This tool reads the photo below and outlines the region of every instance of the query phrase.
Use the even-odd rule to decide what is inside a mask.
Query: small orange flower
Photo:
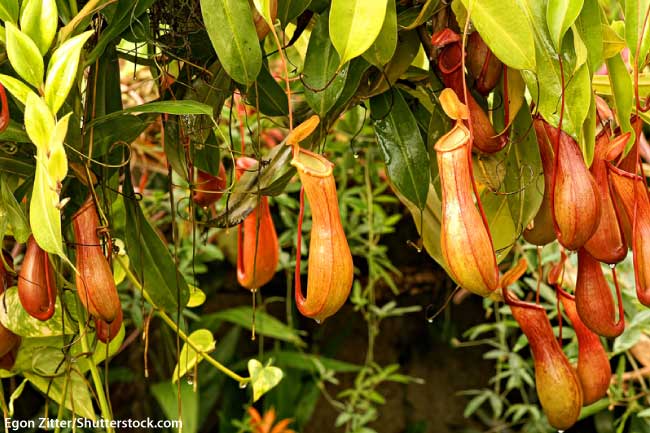
[[[253,433],[295,433],[295,431],[286,427],[294,420],[290,419],[285,419],[281,420],[274,426],[276,415],[274,408],[272,408],[266,412],[261,416],[259,412],[253,407],[249,407],[248,412],[250,417],[250,424]]]

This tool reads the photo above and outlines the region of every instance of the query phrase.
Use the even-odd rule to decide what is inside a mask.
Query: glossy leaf
[[[58,207],[59,201],[59,196],[47,171],[47,160],[44,154],[46,151],[39,151],[37,154],[36,174],[32,192],[32,197],[30,203],[30,224],[34,237],[41,248],[49,253],[58,255],[69,263],[62,247],[63,240],[61,230],[61,214]]]
[[[556,52],[560,53],[563,37],[567,31],[573,24],[582,10],[584,0],[548,0],[546,11],[546,18],[548,27]]]
[[[434,13],[439,4],[439,0],[427,0],[422,6],[414,20],[408,24],[403,27],[404,30],[412,30],[427,21]]]
[[[48,68],[44,90],[45,100],[53,113],[57,113],[59,109],[63,104],[77,78],[77,71],[82,47],[93,33],[93,31],[87,31],[68,40],[55,50],[48,64]]]
[[[400,92],[393,90],[372,98],[370,104],[372,115],[375,120],[375,133],[383,154],[389,177],[397,190],[420,209],[424,208],[427,198],[429,179],[430,179],[428,154],[418,128],[416,120]]]
[[[214,350],[216,343],[211,331],[204,329],[200,329],[191,333],[188,337],[189,341],[200,351],[198,352],[187,343],[184,344],[179,355],[178,362],[174,370],[172,377],[172,381],[175,383],[189,372],[191,372],[202,359],[201,353],[208,353]]]
[[[201,0],[200,4],[205,26],[213,46],[224,68],[234,80],[248,86],[254,82],[262,67],[262,55],[254,25],[251,10],[247,2],[239,0]]]
[[[0,217],[0,240],[4,237],[8,229],[18,243],[25,243],[29,237],[30,229],[25,215],[9,186],[7,179],[0,173]]]
[[[626,66],[620,54],[618,54],[606,60],[608,71],[609,79],[613,93],[614,107],[617,114],[617,120],[621,127],[622,133],[631,132],[631,136],[626,147],[626,152],[629,151],[634,143],[635,132],[630,122],[630,116],[634,109],[635,104],[634,97],[633,83]]]
[[[461,0],[466,9],[471,9],[471,20],[492,52],[504,63],[510,67],[517,69],[534,71],[536,63],[534,38],[529,23],[516,0]]]
[[[282,380],[283,374],[282,370],[276,367],[269,365],[265,366],[255,359],[251,359],[248,363],[248,370],[250,375],[253,392],[253,402],[257,401],[260,397],[269,391],[274,387]]]
[[[24,338],[43,337],[60,336],[64,334],[69,335],[75,334],[78,330],[76,323],[72,322],[69,317],[62,318],[65,310],[62,306],[60,298],[56,298],[56,305],[53,316],[44,322],[29,315],[23,308],[20,301],[16,287],[11,287],[0,296],[0,300],[5,307],[0,308],[0,322],[5,327],[14,333]]]
[[[270,116],[279,116],[288,115],[288,100],[285,91],[272,76],[269,71],[267,66],[264,64],[258,76],[256,83],[249,88],[247,94],[247,99],[250,105],[257,106],[259,103],[259,110],[264,114]]]
[[[367,51],[362,55],[367,61],[376,66],[381,67],[390,61],[395,51],[397,44],[397,18],[395,0],[388,0],[385,18],[380,32],[377,38]]]
[[[648,11],[650,7],[650,0],[624,0],[625,32],[625,39],[630,50],[630,63],[632,63],[637,53],[637,46],[639,46],[638,61],[639,66],[645,65],[645,59],[650,49],[650,25],[646,23],[643,35],[641,34]]]
[[[528,110],[520,110],[512,126],[511,143],[506,160],[506,175],[504,179],[504,183],[507,194],[508,204],[517,234],[521,233],[535,216],[539,210],[543,197],[544,184],[542,164],[536,138],[535,130],[532,126],[532,119]]]
[[[127,221],[129,221],[125,228],[125,240],[129,254],[131,264],[135,274],[148,292],[156,306],[170,312],[175,312],[179,306],[185,306],[189,298],[189,289],[184,279],[180,274],[168,249],[145,217],[138,203],[133,199],[134,195],[130,176],[126,176],[124,187],[124,203]]]
[[[310,4],[311,0],[279,0],[278,3],[278,7],[277,16],[281,23],[283,28],[306,10]]]
[[[330,38],[340,57],[339,67],[343,65],[350,60],[362,54],[371,46],[378,36],[382,28],[387,8],[388,0],[374,0],[370,2],[363,0],[333,0],[330,11],[329,20],[329,32]]]
[[[20,31],[17,27],[7,21],[5,24],[6,30],[6,45],[7,55],[14,70],[26,81],[38,89],[42,86],[44,71],[44,67],[43,58],[38,47],[28,36]]]
[[[123,110],[110,113],[94,120],[91,124],[96,125],[117,118],[121,116],[133,113],[158,113],[180,115],[202,115],[213,116],[213,110],[211,106],[192,100],[179,100],[177,101],[158,101],[136,106],[130,107]]]
[[[511,249],[514,245],[519,234],[510,210],[508,196],[500,194],[496,194],[486,190],[480,197],[486,217],[488,221],[488,227],[491,234],[496,257],[498,263],[505,259]]]
[[[254,313],[251,307],[247,306],[241,306],[224,310],[206,315],[202,319],[203,326],[210,328],[215,328],[215,322],[224,321],[240,326],[246,329],[252,330],[252,318],[255,313],[255,332],[266,337],[288,342],[300,346],[306,345],[301,339],[298,331],[288,326],[272,316],[262,311],[258,310]]]
[[[23,0],[20,22],[21,29],[25,34],[33,40],[39,49],[43,56],[49,49],[55,36],[58,24],[58,15],[57,6],[55,0]]]
[[[325,116],[342,93],[346,81],[348,70],[347,66],[339,71],[340,57],[329,39],[327,14],[317,17],[316,25],[312,31],[310,38],[303,69],[305,93],[305,98],[310,107],[321,117]]]
[[[31,91],[28,95],[25,107],[25,129],[28,135],[39,151],[45,153],[49,151],[49,147],[50,137],[55,127],[55,120],[50,110],[43,99]]]
[[[19,4],[18,0],[4,0],[0,2],[0,20],[13,23],[17,23],[19,14]]]
[[[27,98],[30,93],[34,93],[30,88],[21,81],[13,77],[8,75],[0,74],[0,83],[19,101],[24,105],[26,102]]]
[[[603,28],[600,17],[600,8],[597,0],[584,0],[584,4],[581,12],[576,22],[576,28],[587,49],[589,68],[592,74],[604,63],[603,50]]]

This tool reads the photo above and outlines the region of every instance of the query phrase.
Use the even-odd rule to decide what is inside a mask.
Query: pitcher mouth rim
[[[301,172],[312,176],[325,178],[332,175],[334,164],[321,155],[301,148],[299,148],[292,159],[290,164],[295,167]]]

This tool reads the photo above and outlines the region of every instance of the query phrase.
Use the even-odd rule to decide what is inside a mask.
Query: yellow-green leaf
[[[188,338],[191,343],[200,351],[198,352],[191,347],[186,343],[181,350],[178,362],[174,370],[172,378],[173,382],[175,382],[193,369],[196,364],[202,360],[201,353],[208,353],[214,350],[216,342],[210,330],[204,329],[200,329],[190,334]]]
[[[45,84],[44,93],[47,104],[55,114],[62,105],[76,80],[77,71],[82,48],[85,43],[92,34],[92,31],[88,31],[70,39],[57,48],[53,54],[48,64],[48,70]]]
[[[50,138],[55,128],[55,121],[53,116],[44,100],[33,92],[30,92],[27,97],[25,108],[25,113],[24,120],[26,132],[31,140],[36,146],[38,150],[44,153],[49,150]]]
[[[260,397],[269,391],[279,383],[283,377],[283,373],[281,369],[270,365],[265,366],[254,358],[248,361],[248,369],[251,380],[251,383],[253,391],[253,402],[257,401]]]
[[[32,39],[21,31],[14,25],[9,22],[5,22],[6,32],[6,45],[7,55],[12,66],[17,73],[26,81],[35,87],[39,89],[42,85],[44,70],[44,65],[42,56],[39,49]]]
[[[19,11],[19,5],[18,0],[2,0],[0,3],[0,20],[7,22],[16,23],[18,19]]]
[[[371,46],[378,36],[382,28],[387,8],[387,0],[333,0],[329,17],[329,31],[331,40],[340,57],[340,67],[352,59],[362,54]]]
[[[206,294],[200,289],[192,285],[188,285],[190,290],[190,294],[189,299],[186,306],[189,308],[193,308],[201,305],[205,302],[206,298]]]
[[[253,0],[255,6],[257,10],[264,19],[269,26],[273,26],[274,25],[272,17],[272,13],[271,6],[272,0]]]
[[[602,24],[603,40],[603,56],[606,60],[616,55],[620,52],[625,48],[625,41],[610,25],[606,24]]]
[[[547,24],[552,41],[557,53],[561,51],[562,40],[566,32],[576,20],[579,15],[585,0],[548,0],[546,11],[546,16]]]
[[[639,46],[638,61],[639,66],[644,65],[646,57],[650,48],[650,25],[646,24],[642,35],[641,32],[650,6],[650,0],[625,0],[624,3],[625,8],[624,12],[625,20],[625,38],[630,49],[631,57],[630,63],[632,63],[637,50],[637,46]]]
[[[33,40],[43,56],[47,52],[50,47],[56,33],[58,22],[58,12],[55,0],[25,0],[22,5],[22,9],[20,21],[22,31]]]
[[[494,54],[505,64],[515,69],[534,71],[536,63],[535,56],[535,44],[533,34],[529,22],[518,4],[516,0],[462,0],[463,5],[469,11],[472,22]]]
[[[388,0],[386,13],[380,33],[374,42],[370,47],[363,55],[364,59],[374,65],[381,67],[390,61],[395,51],[397,44],[397,17],[395,4],[395,0]]]
[[[21,81],[13,77],[8,75],[0,74],[0,83],[17,99],[25,106],[27,98],[30,93],[34,93],[30,88]]]

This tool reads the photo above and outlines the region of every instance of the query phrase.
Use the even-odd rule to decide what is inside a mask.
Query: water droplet
[[[248,383],[249,382],[240,382],[239,384],[239,388],[241,389],[245,389],[247,387]]]
[[[564,430],[558,430],[558,433],[564,433]]]
[[[191,374],[187,374],[186,377],[187,384],[192,385],[193,385],[194,381],[193,375]]]
[[[357,152],[356,151],[353,155],[353,156],[355,159],[359,159],[360,158],[360,154]]]
[[[320,319],[315,319],[315,322],[320,325],[322,323]]]
[[[427,318],[427,322],[429,323],[433,323],[434,319],[432,318]]]
[[[614,269],[616,268],[616,264],[609,264],[610,269]]]

